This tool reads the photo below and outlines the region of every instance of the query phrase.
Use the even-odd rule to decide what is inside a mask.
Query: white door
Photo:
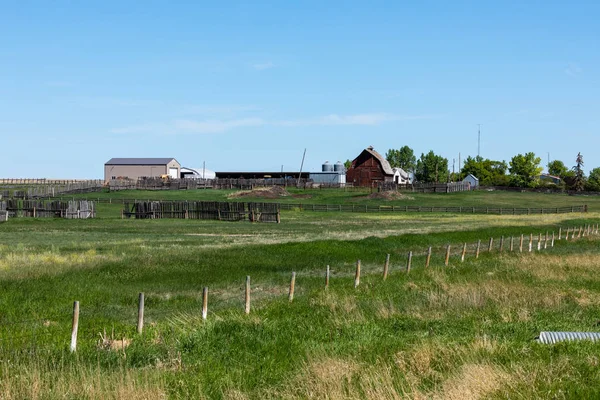
[[[179,178],[178,173],[178,169],[176,168],[169,168],[169,176],[174,179],[178,179]]]

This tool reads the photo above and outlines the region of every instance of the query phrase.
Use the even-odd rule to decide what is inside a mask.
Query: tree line
[[[389,149],[384,156],[393,168],[401,168],[407,172],[412,173],[416,182],[429,183],[459,181],[471,174],[477,178],[481,186],[508,186],[529,188],[544,187],[557,187],[570,190],[583,191],[600,191],[600,168],[593,168],[587,177],[583,170],[584,163],[582,154],[578,153],[573,166],[569,168],[561,160],[553,160],[547,165],[548,175],[542,175],[541,158],[530,152],[513,156],[509,162],[493,160],[478,156],[474,157],[468,156],[458,172],[450,172],[448,166],[448,159],[436,154],[432,150],[427,153],[422,153],[418,160],[410,146],[403,146],[399,149]]]

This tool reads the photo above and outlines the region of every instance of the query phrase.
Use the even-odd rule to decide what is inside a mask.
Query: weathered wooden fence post
[[[79,301],[75,301],[73,307],[72,331],[71,336],[70,351],[75,353],[77,346],[78,323],[79,315]]]
[[[289,301],[292,302],[294,297],[295,286],[296,272],[292,272],[292,273],[289,290]]]
[[[432,247],[430,246],[429,246],[426,258],[426,262],[425,266],[426,268],[430,266],[430,263],[432,251]]]
[[[478,240],[476,250],[476,259],[478,259],[480,251],[481,241],[482,240]]]
[[[250,285],[250,276],[247,276],[246,278],[245,293],[245,313],[248,314],[250,313],[250,300],[251,302],[250,295],[251,288]]]
[[[360,282],[360,274],[361,264],[361,260],[357,260],[356,264],[356,268],[354,284],[354,288],[356,288],[359,286]]]
[[[329,285],[330,275],[330,267],[331,266],[327,265],[326,270],[325,285],[325,289],[328,289]]]
[[[533,246],[533,235],[531,232],[529,240],[529,252],[532,252]]]
[[[537,250],[539,251],[541,250],[542,234],[543,233],[539,233],[537,244]]]
[[[566,233],[566,235],[565,240],[568,241],[569,239],[570,226],[569,228],[568,226]]]
[[[546,232],[544,242],[544,249],[548,249],[547,248],[549,238],[549,234],[547,230]]]
[[[504,244],[504,236],[501,236],[500,244],[500,248],[499,251],[502,252],[503,252]]]
[[[560,241],[562,238],[562,227],[559,227],[558,240]]]
[[[448,266],[449,262],[450,252],[451,246],[449,243],[447,246],[445,260],[445,266]]]
[[[407,263],[407,273],[409,273],[411,268],[413,252],[411,250],[408,254]]]
[[[555,239],[555,233],[553,230],[552,234],[551,245],[552,249],[554,247]]]
[[[202,319],[205,320],[207,319],[208,305],[208,287],[204,287],[203,289],[202,300]]]
[[[491,237],[489,241],[488,250],[488,252],[491,252],[493,247],[493,237]]]
[[[467,248],[467,244],[466,241],[463,245],[463,247],[461,255],[461,263],[463,263],[464,262]]]
[[[389,268],[390,254],[387,254],[384,266],[383,275],[383,279],[386,280],[388,275]]]
[[[143,330],[144,320],[144,293],[140,291],[138,299],[138,315],[137,328],[137,332],[138,334],[142,334]]]
[[[512,235],[510,238],[510,252],[513,252],[514,250],[514,238]]]
[[[521,234],[520,239],[519,250],[522,254],[523,250],[524,234]]]

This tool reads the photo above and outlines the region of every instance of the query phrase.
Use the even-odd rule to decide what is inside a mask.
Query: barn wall
[[[352,183],[356,186],[362,186],[371,187],[375,182],[382,181],[392,181],[394,176],[386,176],[379,161],[374,156],[367,152],[363,152],[353,162],[351,167],[346,174],[346,179],[347,183]]]

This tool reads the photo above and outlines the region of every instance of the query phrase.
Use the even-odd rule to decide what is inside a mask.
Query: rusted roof
[[[394,175],[394,172],[389,163],[383,156],[376,151],[374,149],[372,146],[370,146],[364,150],[374,156],[380,163],[382,167],[383,172],[387,175]]]

